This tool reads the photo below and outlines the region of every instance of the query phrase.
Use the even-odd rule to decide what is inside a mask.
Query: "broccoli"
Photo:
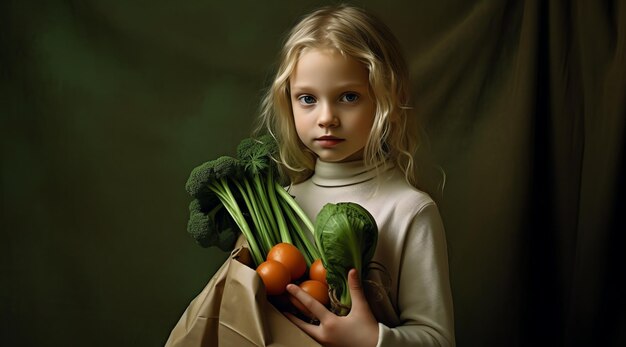
[[[278,171],[276,162],[273,158],[277,150],[276,142],[269,134],[256,138],[243,139],[237,147],[237,158],[225,156],[203,163],[192,171],[186,185],[186,190],[195,199],[191,202],[188,231],[202,247],[217,246],[221,249],[226,250],[232,247],[240,230],[248,242],[253,259],[257,265],[261,263],[273,245],[282,242],[292,243],[302,250],[308,265],[319,256],[317,249],[313,246],[301,224],[313,235],[313,225],[306,215],[278,181]]]
[[[220,201],[216,197],[213,199],[206,199],[216,201],[216,203],[203,206],[202,200],[196,199],[192,200],[189,206],[190,217],[188,223],[188,231],[198,243],[203,247],[217,246],[220,250],[227,251],[231,249],[236,241],[236,237],[237,225]]]

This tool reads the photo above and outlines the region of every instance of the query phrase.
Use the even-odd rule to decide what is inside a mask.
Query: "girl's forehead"
[[[333,48],[310,48],[305,51],[303,49],[291,75],[291,81],[292,87],[298,87],[327,86],[330,84],[369,84],[369,71],[363,63]]]
[[[337,64],[337,67],[345,67],[349,65],[353,66],[366,67],[363,63],[339,49],[331,46],[323,46],[319,47],[304,47],[299,53],[295,62],[295,69],[298,69],[298,66],[320,64],[331,62]]]

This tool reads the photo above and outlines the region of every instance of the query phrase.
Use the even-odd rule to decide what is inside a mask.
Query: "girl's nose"
[[[320,109],[320,114],[318,118],[318,125],[322,128],[337,127],[339,124],[339,120],[337,116],[335,115],[335,111],[330,106],[326,105]]]

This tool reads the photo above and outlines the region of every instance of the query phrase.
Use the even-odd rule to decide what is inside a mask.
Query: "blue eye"
[[[302,104],[307,105],[314,104],[316,101],[314,97],[310,95],[303,95],[298,98],[298,99]]]
[[[359,95],[355,93],[350,92],[342,95],[341,100],[343,102],[351,103],[355,102],[359,99]]]

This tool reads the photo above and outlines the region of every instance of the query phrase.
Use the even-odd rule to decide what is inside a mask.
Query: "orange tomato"
[[[306,271],[306,262],[302,254],[297,247],[288,243],[279,243],[271,248],[267,256],[267,260],[272,260],[283,264],[290,271],[291,279],[295,281],[303,275]]]
[[[320,259],[316,259],[311,265],[309,271],[309,277],[310,279],[319,281],[325,284],[327,284],[327,280],[326,278],[327,272],[323,265],[321,258]]]
[[[330,301],[328,291],[328,287],[326,284],[316,280],[308,280],[301,283],[300,286],[301,289],[306,292],[310,295],[316,300],[326,306],[328,305]],[[313,314],[297,299],[290,294],[289,299],[293,305],[305,315],[311,318],[315,318]]]
[[[265,286],[267,295],[280,295],[285,291],[286,287],[291,281],[289,270],[282,264],[275,261],[269,260],[262,263],[257,267],[256,271],[261,278]]]

